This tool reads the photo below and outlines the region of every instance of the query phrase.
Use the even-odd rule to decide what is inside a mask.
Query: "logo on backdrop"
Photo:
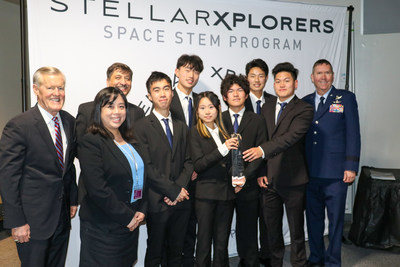
[[[315,18],[296,17],[287,15],[258,14],[200,9],[186,9],[178,7],[169,10],[153,4],[128,2],[123,3],[113,0],[83,0],[79,13],[85,16],[101,16],[107,19],[108,24],[101,25],[103,38],[150,43],[161,43],[181,45],[201,46],[232,48],[253,48],[280,50],[302,50],[302,40],[298,38],[285,38],[281,37],[283,33],[306,33],[329,35],[334,33],[334,25],[332,20],[328,19],[323,20]],[[67,13],[71,11],[69,5],[64,1],[52,0],[50,9],[54,12]],[[167,23],[170,29],[171,25],[180,28],[189,26],[193,30],[187,31],[162,29]],[[110,18],[122,24],[120,25],[109,24]],[[219,33],[210,33],[215,29],[219,29]],[[240,31],[246,34],[235,33]],[[155,25],[151,28],[147,25]]]

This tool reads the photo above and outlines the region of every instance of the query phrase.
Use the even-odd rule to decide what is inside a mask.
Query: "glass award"
[[[238,185],[241,186],[243,185],[244,169],[244,165],[242,151],[242,139],[241,135],[237,133],[234,133],[230,135],[232,138],[236,138],[238,142],[238,149],[233,149],[231,150],[232,160],[232,186],[235,187]]]

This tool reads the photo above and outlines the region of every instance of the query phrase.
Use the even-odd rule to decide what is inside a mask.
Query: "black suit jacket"
[[[0,142],[0,187],[5,211],[4,224],[6,228],[15,228],[29,223],[32,239],[48,239],[55,231],[59,221],[61,208],[67,208],[68,215],[70,209],[64,205],[77,205],[77,191],[75,169],[73,163],[76,152],[75,127],[75,120],[70,114],[64,111],[59,112],[67,140],[67,147],[65,157],[64,172],[60,168],[54,143],[47,126],[37,106],[36,106],[10,120],[5,127]],[[63,197],[67,202],[63,203]]]
[[[267,126],[268,138],[269,141],[265,142],[261,145],[267,160],[267,174],[268,182],[273,185],[286,186],[294,186],[304,184],[308,182],[308,178],[305,155],[305,135],[312,122],[313,114],[313,107],[309,104],[295,97],[287,104],[275,126],[275,113],[277,100],[276,96],[265,102],[261,112],[264,117]]]
[[[245,102],[245,110],[248,111],[255,112],[250,97],[250,95],[249,95]],[[268,99],[273,98],[274,98],[274,96],[270,94],[265,91],[263,92],[266,103]]]
[[[144,162],[147,167],[148,191],[148,212],[161,212],[166,210],[171,207],[164,202],[164,197],[166,196],[173,202],[178,196],[182,187],[187,189],[189,185],[193,171],[193,167],[190,158],[190,153],[187,148],[187,140],[188,130],[186,125],[180,121],[173,119],[173,148],[171,149],[166,135],[158,119],[153,113],[136,123],[134,130],[135,137],[142,147],[143,157]],[[190,208],[188,201],[183,201],[174,206],[176,208]]]
[[[245,111],[237,132],[242,135],[242,152],[250,148],[259,146],[260,145],[267,140],[267,132],[265,123],[262,116],[258,115],[251,111]],[[243,188],[236,196],[237,199],[254,199],[258,198],[259,187],[257,182],[257,178],[266,175],[265,164],[261,158],[251,162],[244,162],[246,182]],[[234,132],[229,110],[222,113],[224,125],[230,135]]]
[[[136,211],[146,214],[146,194],[143,194],[143,199],[130,203],[132,191],[132,172],[128,161],[123,153],[117,146],[112,139],[103,137],[99,134],[88,133],[79,140],[78,153],[81,170],[80,178],[84,184],[87,192],[82,201],[80,211],[80,218],[101,226],[106,229],[125,228],[131,221]],[[141,153],[139,144],[133,144],[138,153]],[[146,174],[143,185],[146,186]]]
[[[76,131],[77,137],[78,139],[83,136],[85,135],[87,128],[89,125],[92,114],[94,107],[94,101],[90,101],[92,102],[87,102],[80,105],[78,109],[78,113],[76,117]],[[144,110],[135,105],[130,103],[128,103],[128,108],[129,116],[131,120],[131,122],[135,122],[139,120],[144,117]]]
[[[174,93],[171,104],[170,109],[171,115],[172,113],[172,118],[181,121],[186,124],[186,122],[184,114],[180,100],[178,95],[176,91],[178,89],[176,89],[172,91]],[[192,115],[192,125],[195,125],[197,122],[196,117],[195,106],[198,100],[197,98],[198,94],[193,92],[193,96]]]
[[[230,200],[235,198],[231,177],[228,173],[228,170],[230,165],[230,153],[224,157],[221,155],[213,138],[207,138],[200,136],[200,135],[196,127],[192,127],[190,131],[190,144],[191,156],[194,168],[198,175],[196,181],[196,188],[195,197],[201,199],[224,200]],[[223,142],[224,138],[220,134],[221,141]]]

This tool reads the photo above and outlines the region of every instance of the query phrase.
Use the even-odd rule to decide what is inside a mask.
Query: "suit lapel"
[[[149,116],[150,122],[152,126],[155,130],[160,136],[161,140],[170,148],[170,145],[167,137],[163,127],[161,126],[160,122],[157,118],[152,112]],[[174,142],[173,143],[174,145]]]
[[[275,126],[275,119],[276,105],[277,99],[275,98],[276,99],[271,99],[266,101],[264,105],[266,105],[265,111],[264,114],[263,114],[266,119],[267,123],[267,127],[269,138],[271,138],[273,134],[276,127]],[[266,115],[265,113],[266,111]]]
[[[230,114],[228,109],[227,111],[223,112],[223,119],[224,125],[228,133],[233,133],[233,126],[232,124]]]
[[[114,142],[113,140],[109,139],[105,139],[105,144],[109,149],[111,152],[111,153],[124,168],[132,177],[132,171],[129,162],[122,151],[120,149]],[[129,153],[131,153],[130,150]]]
[[[174,120],[172,120],[173,130],[173,138],[172,155],[174,155],[176,150],[177,150],[178,140],[180,140],[181,136],[180,134],[181,132],[181,127],[182,125],[178,123]],[[169,142],[168,143],[169,145]]]
[[[314,112],[314,120],[316,120],[323,116],[329,109],[330,106],[334,101],[336,97],[337,90],[333,87],[332,88],[328,95],[324,105],[323,106],[322,110],[317,110],[319,111]],[[314,105],[312,106],[315,106],[315,101],[316,93],[315,91],[314,98]]]
[[[174,93],[171,104],[170,109],[171,112],[174,117],[179,120],[184,122],[186,121],[185,118],[180,100],[178,94],[175,89],[173,92]]]
[[[242,134],[243,131],[251,121],[251,119],[247,111],[245,111],[242,118],[238,129],[238,133]]]
[[[287,115],[288,114],[294,109],[296,104],[298,100],[297,96],[294,96],[294,97],[287,105],[284,109],[279,118],[275,126],[275,128],[273,134],[274,134],[277,129],[282,121],[284,120]]]

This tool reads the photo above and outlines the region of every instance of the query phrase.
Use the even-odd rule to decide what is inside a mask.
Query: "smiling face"
[[[261,68],[257,67],[252,67],[254,68],[251,68],[247,76],[247,79],[249,83],[251,93],[252,92],[254,93],[252,94],[258,95],[261,91],[262,92],[268,79],[267,75],[265,73]]]
[[[226,94],[227,95],[222,98],[228,103],[229,108],[236,113],[243,109],[245,105],[245,100],[246,100],[248,96],[245,91],[241,86],[237,84],[233,84],[229,89]]]
[[[314,67],[313,72],[311,75],[311,79],[314,84],[316,88],[317,93],[320,95],[324,95],[331,88],[334,78],[334,74],[330,65],[326,64],[321,64]]]
[[[126,110],[125,103],[121,95],[117,95],[119,96],[112,103],[110,102],[101,108],[101,120],[105,128],[114,134],[119,128],[125,120],[126,118]],[[111,97],[110,100],[111,102],[113,97]]]
[[[125,95],[128,95],[131,89],[132,80],[129,72],[120,70],[121,69],[116,69],[111,75],[111,76],[107,81],[107,86],[119,88]]]
[[[195,70],[192,66],[188,65],[187,65],[179,67],[175,70],[175,74],[179,79],[178,84],[178,88],[182,91],[187,94],[191,92],[192,90],[196,85],[199,79],[200,73],[200,72]]]
[[[152,101],[155,110],[163,115],[164,111],[169,111],[169,109],[172,99],[173,94],[170,83],[168,82],[164,79],[158,81],[154,81],[150,86],[148,97],[150,101]]]
[[[214,124],[218,114],[218,109],[216,108],[208,97],[203,97],[199,102],[198,108],[197,112],[199,117],[203,122],[206,125],[210,128],[214,129]]]
[[[275,75],[274,84],[274,89],[276,94],[281,102],[282,102],[294,95],[295,89],[297,89],[298,83],[298,81],[294,79],[290,72],[283,71],[281,72],[280,72]]]
[[[60,74],[56,75],[50,75],[42,74],[40,81],[40,85],[34,84],[33,86],[33,90],[37,97],[38,104],[49,113],[54,116],[61,110],[64,104],[65,98],[65,83],[63,75]]]

